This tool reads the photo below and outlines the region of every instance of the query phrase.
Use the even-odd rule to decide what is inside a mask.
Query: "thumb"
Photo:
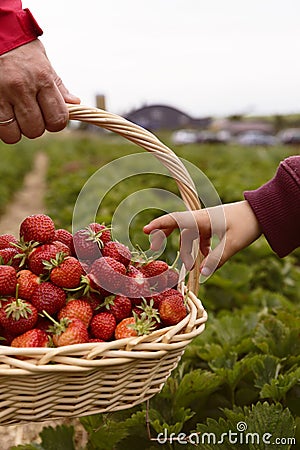
[[[226,258],[225,247],[225,236],[216,247],[212,250],[210,252],[206,258],[204,258],[201,264],[200,268],[200,272],[202,276],[207,277],[211,276],[212,274],[226,262],[229,257],[229,254]]]
[[[54,71],[54,79],[55,83],[63,98],[66,103],[79,104],[80,104],[81,100],[76,96],[68,91],[68,90],[63,83],[60,77]]]

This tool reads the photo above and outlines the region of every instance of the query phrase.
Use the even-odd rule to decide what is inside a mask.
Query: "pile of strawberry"
[[[43,213],[25,217],[21,224],[18,238],[8,233],[0,236],[0,344],[16,347],[53,347],[90,342],[102,342],[147,334],[158,328],[178,324],[187,314],[184,296],[176,289],[179,274],[164,261],[138,258],[122,243],[112,240],[111,229],[104,224],[92,223],[72,235],[68,230],[56,228],[52,219]]]

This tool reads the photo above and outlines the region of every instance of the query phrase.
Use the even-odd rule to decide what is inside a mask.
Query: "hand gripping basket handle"
[[[185,166],[175,153],[164,144],[155,136],[147,130],[115,114],[96,108],[87,107],[82,105],[74,105],[68,104],[69,114],[70,120],[76,120],[92,124],[116,133],[133,142],[139,146],[152,153],[168,169],[178,186],[182,198],[188,210],[193,210],[200,209],[201,207],[195,186]],[[201,257],[199,252],[194,268],[190,272],[187,287],[197,295],[199,287],[199,268]]]

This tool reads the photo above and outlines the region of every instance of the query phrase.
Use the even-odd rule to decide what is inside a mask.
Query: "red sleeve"
[[[300,156],[294,156],[284,160],[280,165],[273,179],[258,189],[253,191],[248,191],[244,193],[244,197],[248,201],[258,220],[265,236],[271,247],[280,257],[284,257],[295,249],[300,246]]]
[[[29,42],[34,40],[43,33],[41,29],[28,9],[23,10],[21,1],[17,0],[0,0],[0,55]]]

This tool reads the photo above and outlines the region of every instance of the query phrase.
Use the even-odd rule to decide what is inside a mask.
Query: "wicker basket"
[[[198,291],[199,259],[189,277],[187,286],[181,284],[180,289],[187,295],[188,313],[185,319],[175,326],[157,330],[146,336],[125,339],[104,343],[91,343],[55,348],[44,348],[22,349],[0,346],[0,424],[4,425],[32,421],[42,421],[61,418],[72,418],[96,413],[109,412],[130,408],[150,398],[160,391],[172,371],[177,365],[187,345],[204,330],[207,314],[196,295]],[[69,105],[70,119],[87,122],[115,132],[121,135],[154,154],[169,170],[177,183],[182,197],[188,209],[195,209],[201,207],[191,179],[184,166],[174,153],[149,132],[116,115],[94,108]]]

